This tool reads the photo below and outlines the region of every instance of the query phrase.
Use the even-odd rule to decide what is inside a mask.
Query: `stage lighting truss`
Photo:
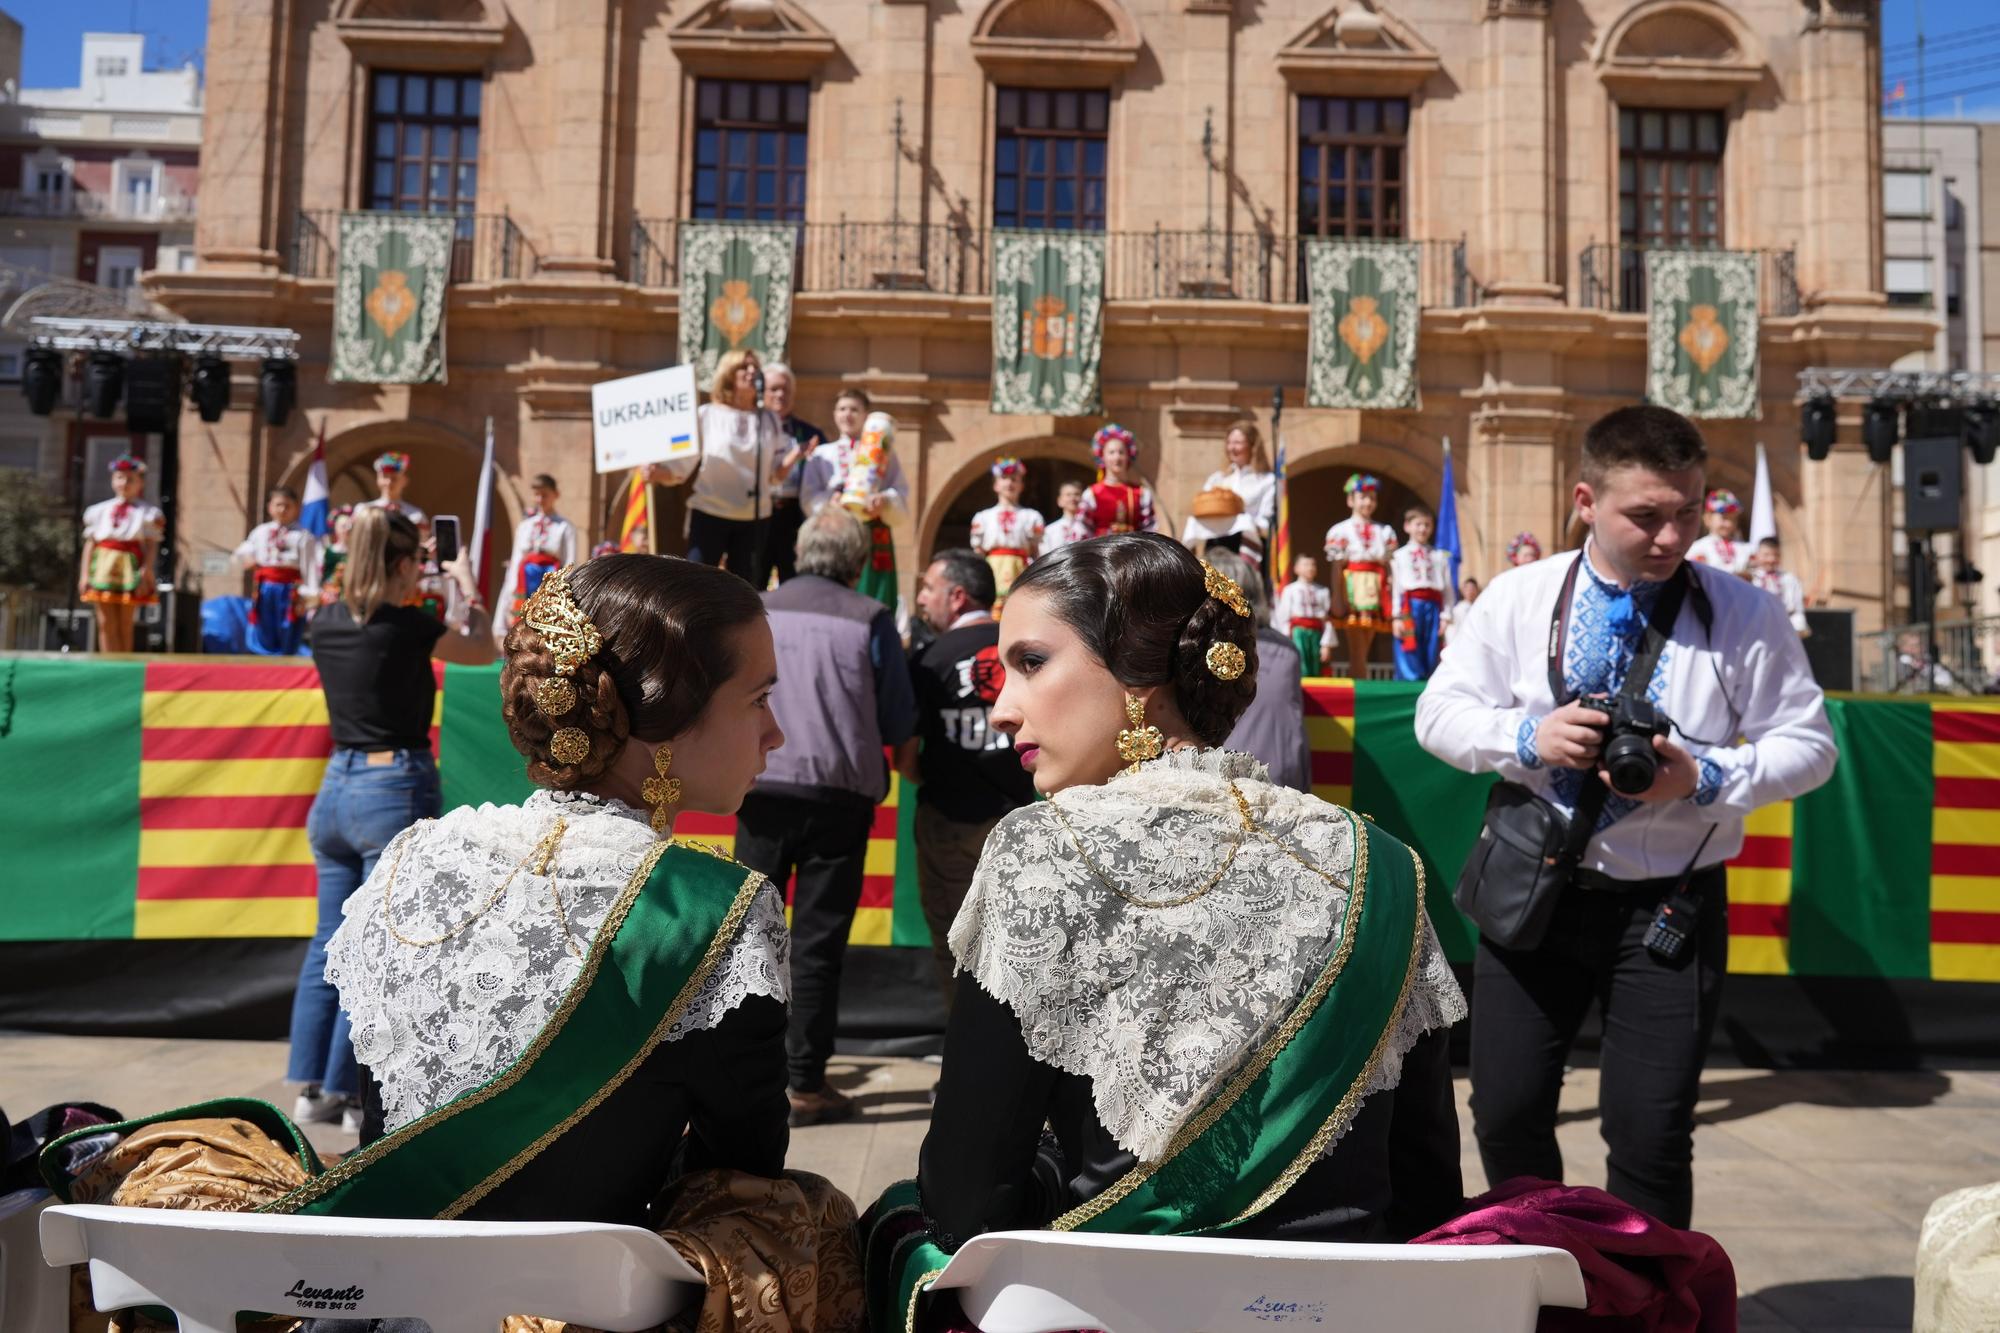
[[[1897,371],[1874,369],[1839,369],[1814,367],[1801,370],[1798,375],[1799,396],[1802,401],[1821,394],[1850,399],[1884,399],[1960,407],[2000,399],[2000,373],[1921,371]]]
[[[175,352],[190,356],[211,355],[233,360],[297,359],[300,335],[291,329],[247,326],[218,326],[162,322],[38,316],[31,321],[37,345],[64,351],[107,351],[125,354]]]

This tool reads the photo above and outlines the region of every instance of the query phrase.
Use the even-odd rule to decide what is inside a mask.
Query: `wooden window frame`
[[[468,217],[477,211],[484,89],[482,76],[476,73],[379,68],[368,70],[366,93],[365,163],[362,182],[365,205],[369,210],[438,213]],[[455,84],[456,110],[443,114],[433,111],[437,84],[446,79]],[[405,110],[408,79],[424,79],[426,111],[418,113]],[[380,111],[379,81],[391,78],[399,80],[396,111]],[[442,158],[434,153],[437,129],[453,131],[451,156]],[[377,168],[385,162],[391,165],[390,189],[386,193],[376,190]],[[380,152],[380,129],[395,125],[394,152],[387,154]],[[413,195],[401,189],[405,171],[413,165],[417,169],[419,190]],[[441,196],[431,189],[432,174],[439,165],[445,168],[447,189]],[[422,153],[410,154],[408,130],[414,127],[423,129]],[[470,167],[473,187],[470,197],[459,193],[460,172]],[[469,114],[463,110],[467,88],[477,89],[478,105]],[[467,129],[474,133],[470,156],[465,153]]]
[[[1102,233],[1107,225],[1111,93],[1102,87],[1056,88],[1011,85],[995,87],[993,153],[993,226],[1029,230],[1069,230]],[[1066,181],[1073,185],[1073,207],[1065,211],[1056,205],[1056,185]],[[1045,125],[1028,125],[1031,99],[1046,99]],[[1055,166],[1059,145],[1075,145],[1070,171],[1062,172]],[[1073,125],[1060,126],[1059,102],[1075,99]],[[1040,183],[1043,203],[1038,210],[1028,207],[1029,184]],[[1010,211],[1000,208],[1001,185],[1012,183],[1014,204]],[[1044,167],[1038,172],[1030,169],[1031,147],[1039,146]],[[1091,144],[1099,145],[1099,167],[1093,174],[1089,164]],[[1013,125],[1004,124],[1009,99],[1017,99]],[[1004,167],[1005,145],[1012,145],[1013,169]],[[1101,110],[1094,129],[1091,124],[1093,103]]]
[[[1300,236],[1392,240],[1409,239],[1410,152],[1411,98],[1394,96],[1302,93],[1296,95],[1296,154],[1292,162],[1297,189],[1297,229]],[[1377,131],[1327,131],[1328,111],[1337,104],[1345,108],[1350,128],[1355,122],[1354,109],[1364,103],[1375,106]],[[1373,190],[1372,204],[1365,219],[1357,203],[1359,189]],[[1344,191],[1343,207],[1337,216],[1329,207],[1330,192],[1337,187]],[[1322,129],[1306,131],[1308,106],[1317,111]],[[1303,157],[1308,148],[1316,149],[1315,173],[1306,172]],[[1391,106],[1400,108],[1401,129],[1389,130]],[[1344,174],[1337,186],[1330,171],[1337,153]],[[1386,153],[1396,153],[1396,171],[1386,171]],[[1387,203],[1392,194],[1397,204],[1393,221],[1388,220]],[[1364,182],[1356,167],[1365,159],[1369,178]]]
[[[1617,115],[1617,161],[1618,233],[1621,246],[1632,249],[1659,248],[1719,248],[1725,243],[1727,219],[1726,163],[1728,144],[1729,117],[1721,110],[1695,107],[1620,106]],[[1670,144],[1672,117],[1689,116],[1688,149],[1641,147],[1643,117],[1663,117],[1662,142]],[[1647,227],[1646,205],[1656,195],[1645,188],[1646,166],[1660,164],[1662,229],[1656,232]],[[1700,121],[1714,123],[1716,148],[1710,151],[1693,146],[1700,142]],[[1676,191],[1672,182],[1674,165],[1688,164],[1688,190]],[[1688,204],[1689,227],[1683,232],[1674,225],[1674,206],[1683,200]],[[1704,165],[1713,168],[1714,188],[1712,196],[1699,189],[1699,169]],[[1701,226],[1702,204],[1712,198],[1715,212],[1712,228]],[[1627,228],[1625,216],[1627,200],[1632,204],[1633,225]],[[1626,164],[1632,165],[1632,188],[1626,186]]]
[[[801,223],[805,221],[810,173],[811,82],[800,80],[749,79],[725,76],[703,76],[696,80],[694,92],[693,138],[690,144],[687,217],[701,219]],[[756,105],[764,88],[776,89],[777,116],[764,117]],[[731,115],[732,89],[748,88],[749,115]],[[745,178],[744,203],[729,204],[729,182],[739,174]],[[757,184],[762,175],[774,180],[771,204],[757,202]],[[703,172],[714,171],[712,201],[702,200]],[[767,137],[776,145],[772,163],[760,162],[760,147]],[[749,142],[745,162],[730,161],[737,139]],[[716,135],[713,162],[704,161],[704,135]],[[717,110],[712,114],[703,110],[705,93],[716,88]],[[742,208],[742,216],[729,218],[728,209]],[[794,137],[798,148],[798,162],[791,161]]]

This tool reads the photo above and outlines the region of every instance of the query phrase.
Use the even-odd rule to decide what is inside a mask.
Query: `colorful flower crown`
[[[1542,553],[1542,548],[1537,537],[1532,532],[1522,531],[1509,541],[1506,548],[1506,557],[1510,564],[1522,549],[1533,549],[1539,559]]]
[[[1004,456],[995,461],[990,468],[991,474],[996,480],[1009,477],[1025,478],[1026,466],[1019,458]]]
[[[1125,447],[1129,463],[1137,464],[1139,449],[1132,432],[1117,423],[1107,423],[1094,434],[1091,445],[1092,457],[1102,466],[1105,445],[1113,441],[1121,442]]]
[[[1742,507],[1737,497],[1730,490],[1718,488],[1709,492],[1705,502],[1706,511],[1711,514],[1734,515],[1741,513]]]
[[[410,458],[407,453],[390,451],[379,455],[373,465],[375,472],[386,471],[402,472],[407,470],[410,464]]]
[[[135,473],[143,475],[147,472],[147,466],[143,459],[128,453],[115,458],[109,465],[108,470],[112,473]]]
[[[1345,484],[1344,491],[1350,496],[1360,493],[1379,494],[1380,486],[1379,479],[1370,474],[1357,473],[1350,476]]]

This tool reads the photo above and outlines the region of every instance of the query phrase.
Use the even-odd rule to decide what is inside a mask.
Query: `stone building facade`
[[[1107,230],[1104,413],[1138,433],[1146,471],[1177,524],[1239,416],[1268,421],[1273,387],[1283,387],[1298,545],[1315,547],[1354,468],[1434,504],[1450,439],[1470,572],[1491,572],[1517,530],[1563,546],[1578,442],[1595,416],[1644,394],[1645,298],[1621,242],[1665,237],[1761,252],[1762,419],[1713,423],[1714,480],[1748,494],[1756,441],[1770,446],[1782,528],[1815,593],[1879,623],[1891,583],[1887,486],[1858,447],[1858,405],[1848,405],[1834,459],[1808,468],[1796,443],[1795,372],[1808,364],[1883,365],[1933,340],[1933,316],[1884,304],[1876,0],[900,0],[212,0],[197,269],[150,279],[155,297],[193,320],[293,326],[305,336],[300,413],[274,431],[242,405],[213,427],[185,418],[183,520],[193,556],[237,542],[266,482],[300,478],[322,424],[338,499],[359,496],[370,458],[387,446],[415,455],[412,499],[433,512],[469,509],[484,419],[494,418],[511,522],[534,472],[555,474],[571,511],[601,533],[612,496],[591,471],[589,385],[675,361],[677,220],[741,206],[803,222],[788,358],[800,376],[800,415],[827,424],[837,388],[860,383],[895,416],[917,503],[899,555],[906,576],[987,493],[986,468],[1001,453],[1045,461],[1045,476],[1081,471],[1097,419],[996,415],[990,411],[989,234],[997,220],[1077,218]],[[385,74],[474,77],[477,113],[451,92],[455,161],[400,162],[472,215],[447,312],[448,383],[411,388],[328,385],[332,214],[364,205],[387,161],[376,155],[412,127],[373,101]],[[1300,236],[1344,231],[1424,242],[1418,406],[1376,413],[1305,408],[1307,309],[1297,298]]]

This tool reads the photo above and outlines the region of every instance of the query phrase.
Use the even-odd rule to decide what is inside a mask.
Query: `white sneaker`
[[[318,1085],[306,1085],[294,1103],[293,1118],[296,1123],[330,1123],[340,1120],[349,1100],[345,1096],[323,1093]]]
[[[349,1102],[341,1112],[341,1126],[344,1132],[357,1135],[361,1132],[363,1119],[363,1111],[359,1105]]]

